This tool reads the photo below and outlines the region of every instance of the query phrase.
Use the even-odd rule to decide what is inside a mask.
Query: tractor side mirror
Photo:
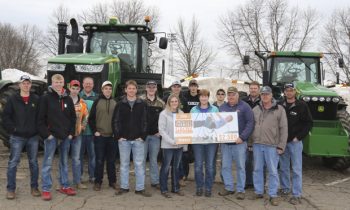
[[[249,55],[245,55],[243,58],[243,65],[249,65],[250,61],[250,56]]]
[[[168,44],[168,39],[165,37],[161,37],[159,41],[159,48],[164,49],[166,49]]]
[[[338,58],[338,64],[340,68],[344,68],[344,62],[343,58]]]

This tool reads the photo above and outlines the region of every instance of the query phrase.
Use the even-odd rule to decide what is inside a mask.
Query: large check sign
[[[218,113],[194,113],[178,114],[174,114],[174,131],[176,142],[176,144],[192,144],[215,143],[235,143],[239,135],[238,127],[237,112],[220,112]]]

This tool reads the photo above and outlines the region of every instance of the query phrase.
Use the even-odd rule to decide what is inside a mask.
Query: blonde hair
[[[64,77],[60,74],[54,74],[51,78],[52,81],[62,81],[63,80],[64,82]]]
[[[171,99],[175,98],[179,101],[178,102],[177,112],[180,108],[181,104],[179,96],[176,95],[176,94],[172,94],[168,97],[166,105],[166,109],[169,111],[171,111],[171,107],[170,105]]]
[[[138,87],[137,82],[134,80],[128,80],[125,84],[125,88],[126,88],[130,85],[132,85],[136,87],[137,90]]]

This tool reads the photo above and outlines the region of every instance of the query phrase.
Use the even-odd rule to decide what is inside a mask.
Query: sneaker
[[[37,189],[39,188],[31,188],[31,195],[35,197],[39,197],[41,194],[41,192]]]
[[[159,190],[160,189],[160,185],[158,184],[151,184],[151,187]]]
[[[279,192],[280,196],[283,197],[288,197],[289,193],[290,192],[286,190],[282,190],[282,188]]]
[[[274,206],[278,206],[279,205],[279,201],[277,197],[271,197],[270,200],[271,205]]]
[[[264,198],[265,197],[261,194],[255,194],[249,199],[252,200],[256,200]]]
[[[65,188],[63,187],[58,191],[61,192],[63,194],[65,194],[69,196],[73,196],[76,195],[76,192],[73,188],[69,187]]]
[[[238,192],[236,195],[236,199],[240,200],[244,200],[245,198],[245,193],[241,192]]]
[[[204,195],[206,196],[204,197],[211,197],[212,195],[211,191],[207,190],[206,190]]]
[[[93,189],[95,191],[100,191],[101,189],[101,184],[97,183],[95,183]]]
[[[115,193],[115,195],[119,195],[117,196],[124,194],[124,193],[128,193],[129,191],[129,189],[125,189],[122,188],[118,189]]]
[[[172,196],[167,192],[161,192],[161,195],[165,197],[166,198],[172,198]]]
[[[196,192],[196,196],[202,196],[203,194],[203,190],[202,189],[198,189]]]
[[[293,196],[289,201],[290,204],[294,205],[301,204],[301,198],[299,197],[295,197]]]
[[[46,201],[48,201],[52,199],[51,192],[49,192],[43,191],[41,194],[41,198]]]
[[[141,195],[145,197],[151,197],[152,195],[152,194],[144,190],[139,190],[141,191],[135,191],[135,194]]]
[[[235,193],[234,191],[229,191],[225,189],[223,191],[218,193],[218,195],[223,196],[231,195]]]
[[[113,188],[115,190],[119,190],[119,188],[116,183],[111,183],[113,184],[109,184],[109,187]]]
[[[179,196],[184,196],[185,195],[183,191],[179,190],[180,191],[174,192],[173,193],[178,195]]]
[[[16,198],[16,193],[15,192],[7,191],[6,197],[8,200],[12,200]]]
[[[85,185],[81,183],[75,185],[76,189],[85,189],[89,188]]]

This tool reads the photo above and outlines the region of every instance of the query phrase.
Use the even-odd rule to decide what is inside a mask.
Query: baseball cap
[[[181,82],[179,81],[174,81],[171,85],[171,87],[175,85],[177,85],[181,86]]]
[[[154,80],[151,80],[147,81],[146,85],[157,85],[157,84]]]
[[[238,89],[237,88],[232,86],[233,87],[230,87],[227,89],[227,93],[238,93]]]
[[[107,85],[113,86],[113,85],[110,81],[107,81],[103,82],[103,83],[101,87],[102,88]]]
[[[80,86],[80,82],[77,80],[72,80],[70,83],[70,87],[75,86],[81,87]]]
[[[26,81],[26,80],[30,82],[31,82],[31,78],[27,75],[22,75],[20,78],[20,82]]]
[[[293,83],[287,83],[284,85],[284,89],[290,88],[295,89],[295,87]]]
[[[189,86],[193,85],[197,85],[198,87],[198,83],[197,80],[194,79],[190,80],[189,85]]]
[[[266,93],[264,94],[268,93],[266,94],[271,94],[272,93],[272,89],[268,86],[263,86],[260,91],[261,95],[262,94]]]

